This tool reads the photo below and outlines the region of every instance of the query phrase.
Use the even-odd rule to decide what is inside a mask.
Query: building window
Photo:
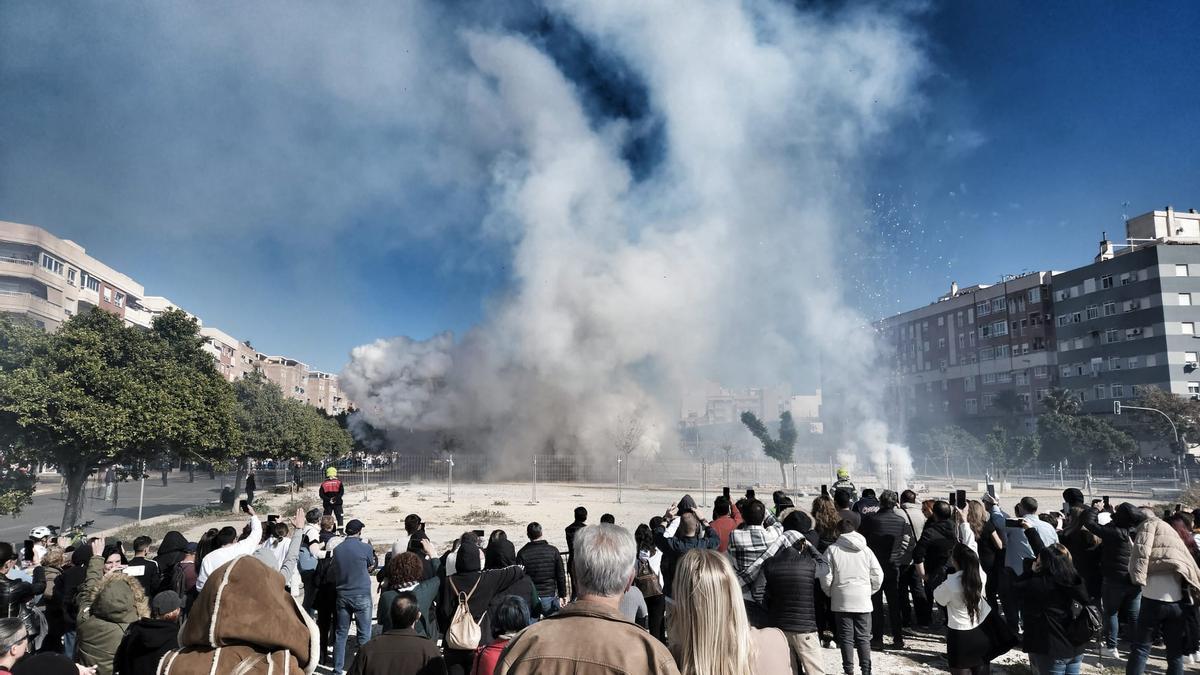
[[[1000,345],[995,348],[995,355],[997,359],[1009,357],[1009,345]]]
[[[1099,306],[1095,305],[1091,305],[1086,308],[1086,311],[1088,320],[1097,319],[1100,315],[1100,311]]]
[[[103,289],[103,297],[105,301],[111,303],[112,301],[111,289],[107,287]]]
[[[1049,394],[1049,388],[1039,388],[1036,393],[1036,400],[1040,402],[1046,398]]]
[[[998,298],[993,298],[991,301],[991,311],[994,313],[998,313],[1004,311],[1005,305],[1005,300],[1002,296]]]
[[[123,306],[124,304],[125,297],[124,293],[118,291],[115,295],[114,304],[118,306]]]
[[[1187,264],[1175,264],[1175,277],[1185,277],[1189,276],[1189,270]]]
[[[63,272],[64,267],[62,262],[50,255],[43,253],[42,258],[42,266],[53,273],[61,275]]]
[[[1156,355],[1150,354],[1151,355],[1146,355],[1145,360],[1145,367],[1152,367],[1156,366],[1157,362]]]
[[[1119,383],[1113,383],[1111,386],[1111,397],[1115,399],[1122,398],[1124,395],[1123,384]]]
[[[978,410],[977,399],[973,398],[969,398],[965,400],[965,409],[968,414],[977,414]]]
[[[946,346],[946,342],[945,338],[939,338],[938,343],[938,349],[940,350],[944,350]]]
[[[1034,377],[1039,379],[1043,379],[1048,377],[1048,366],[1034,366]]]
[[[1115,329],[1109,329],[1105,331],[1105,343],[1108,344],[1115,343],[1119,341],[1119,332]]]
[[[1181,322],[1181,334],[1186,335],[1195,335],[1195,326],[1194,322]]]
[[[1063,327],[1069,324],[1069,317],[1066,315],[1059,315],[1056,319],[1056,326]]]
[[[1002,372],[998,373],[996,378],[998,383],[1010,383],[1012,380],[1012,372]]]
[[[1108,289],[1114,287],[1112,275],[1106,275],[1101,277],[1101,289]]]
[[[74,286],[76,279],[76,270],[72,268],[67,270],[67,278],[68,284]]]
[[[972,392],[976,390],[976,384],[974,376],[968,376],[964,378],[964,391],[968,392]]]
[[[99,291],[100,284],[98,279],[83,272],[82,282],[82,286],[92,291],[97,292]]]
[[[1121,361],[1119,357],[1110,357],[1108,361],[1108,370],[1110,371],[1121,370]]]
[[[1007,322],[1003,321],[999,321],[992,324],[992,334],[997,336],[1008,335],[1008,326]]]
[[[1020,386],[1027,386],[1029,383],[1029,377],[1027,373],[1023,371],[1016,373],[1016,384]]]
[[[944,326],[944,316],[940,316],[939,315],[937,324],[940,328]]]
[[[986,373],[982,375],[983,384],[995,384],[998,376],[994,373]]]
[[[1081,312],[1073,312],[1071,315],[1071,323],[1080,323],[1082,320],[1082,316]]]
[[[1188,394],[1192,395],[1196,395],[1200,394],[1200,382],[1188,382]]]
[[[1110,302],[1103,305],[1103,310],[1104,316],[1111,316],[1116,314],[1117,312],[1115,303]]]
[[[985,393],[982,397],[982,403],[985,410],[991,409],[993,405],[995,394],[989,393]]]
[[[1060,367],[1060,374],[1062,378],[1072,377],[1074,373],[1072,367],[1069,365],[1065,365]]]
[[[1098,384],[1094,386],[1094,396],[1096,400],[1107,398],[1107,389],[1106,385],[1102,384]]]
[[[1081,349],[1084,347],[1083,338],[1081,337],[1076,337],[1073,341],[1073,349]]]
[[[1066,352],[1070,350],[1071,344],[1069,340],[1064,340],[1058,343],[1058,351],[1062,352]]]
[[[1191,293],[1178,293],[1178,305],[1183,306],[1191,306]]]
[[[1132,369],[1137,369],[1139,366],[1139,357],[1135,356],[1127,358],[1127,368]]]
[[[976,312],[978,316],[987,316],[990,312],[990,306],[988,302],[984,302],[978,304],[976,308]]]
[[[958,348],[961,349],[965,348],[965,337],[963,334],[959,334],[957,340],[958,344]]]
[[[1027,292],[1027,296],[1028,302],[1032,303],[1036,303],[1041,301],[1040,287],[1036,287],[1031,289]]]

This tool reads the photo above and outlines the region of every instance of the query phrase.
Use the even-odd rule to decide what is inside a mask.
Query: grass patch
[[[401,507],[397,505],[394,505],[386,509],[381,510],[380,513],[395,514],[401,513],[402,511]]]
[[[389,492],[390,497],[394,498],[398,498],[401,494],[399,490],[394,489]]]
[[[511,503],[505,500],[497,500],[492,503],[493,506],[507,506]]]

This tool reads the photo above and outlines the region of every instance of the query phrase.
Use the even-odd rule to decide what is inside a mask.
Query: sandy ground
[[[572,521],[572,511],[579,504],[589,509],[589,522],[598,522],[603,513],[613,513],[617,523],[631,528],[662,512],[683,495],[679,491],[644,487],[625,488],[618,503],[616,488],[609,486],[538,484],[535,504],[530,483],[455,484],[452,501],[448,500],[445,484],[408,484],[348,490],[345,502],[345,519],[358,518],[366,524],[364,534],[380,550],[403,538],[403,517],[409,513],[417,513],[425,520],[428,535],[441,549],[465,531],[503,529],[518,548],[525,543],[524,525],[533,520],[542,523],[548,541],[565,551],[564,527]],[[904,652],[884,651],[872,655],[875,672],[906,674],[945,672],[945,641],[938,635],[911,638]],[[999,496],[1007,509],[1021,497],[1030,494],[1051,509],[1061,504],[1061,488],[1030,489],[1017,486]],[[972,498],[978,498],[977,485],[936,480],[917,482],[921,498],[942,497],[955,488],[967,489]],[[996,662],[993,673],[1030,673],[1024,653],[1015,650]],[[1099,660],[1093,650],[1086,659],[1084,673],[1123,672],[1125,660]],[[825,652],[828,673],[840,670],[840,654],[835,648]],[[692,497],[709,509],[713,499],[719,492],[692,493]],[[1148,672],[1163,672],[1161,649],[1156,649]],[[290,497],[272,494],[266,497],[275,513]],[[198,537],[205,528],[220,524],[208,523],[184,529],[189,539]],[[759,498],[769,498],[773,487],[767,485],[758,489]],[[1111,496],[1115,501],[1127,498],[1115,492]],[[860,488],[871,485],[870,478],[859,483]],[[811,502],[811,493],[800,500]],[[312,490],[312,504],[318,503]],[[1130,500],[1144,502],[1145,498]]]

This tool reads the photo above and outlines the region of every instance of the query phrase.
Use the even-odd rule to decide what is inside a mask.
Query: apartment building
[[[1000,414],[994,403],[1000,391],[1015,390],[1022,409],[1032,414],[1035,402],[1045,396],[1056,382],[1051,286],[1052,272],[1042,271],[1008,277],[996,284],[981,284],[961,289],[953,283],[949,292],[930,305],[881,320],[874,325],[889,362],[890,375],[886,399],[891,419],[906,420],[919,416],[944,416],[950,418],[980,418]]]
[[[791,409],[792,394],[790,385],[780,385],[768,387],[728,388],[714,382],[706,382],[700,387],[682,393],[680,422],[694,426],[739,423],[741,414],[748,411],[753,413],[761,419],[772,420],[777,419],[781,412]]]
[[[1200,213],[1176,213],[1170,208],[1141,215],[1126,222],[1126,244],[1117,246],[1105,239],[1094,263],[1055,276],[1053,280],[1055,323],[1058,339],[1056,350],[1061,386],[1077,393],[1086,412],[1111,413],[1112,401],[1137,397],[1142,387],[1154,386],[1179,395],[1200,396],[1199,343],[1196,328],[1200,320]]]
[[[349,406],[348,400],[340,388],[338,382],[338,376],[310,369],[307,378],[308,383],[305,388],[306,403],[313,407],[319,408],[331,415],[336,415],[347,410]]]
[[[149,327],[152,314],[143,306],[144,290],[142,285],[88,255],[83,247],[74,242],[56,237],[36,226],[0,221],[0,313],[23,317],[48,330],[54,330],[73,315],[98,307],[122,317],[130,324]]]
[[[235,381],[256,370],[259,357],[259,353],[249,345],[216,328],[204,326],[199,331],[205,342],[204,348],[213,356],[216,367],[225,379],[231,382]]]

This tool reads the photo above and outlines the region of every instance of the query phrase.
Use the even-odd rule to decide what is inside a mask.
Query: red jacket
[[[509,640],[507,639],[497,639],[491,643],[476,650],[472,675],[493,675],[502,653]]]
[[[730,533],[742,524],[743,520],[739,510],[735,504],[731,504],[731,515],[719,517],[709,524],[717,533],[719,540],[718,550],[723,553],[727,552],[729,547],[729,537]]]
[[[335,477],[326,479],[320,486],[318,492],[325,506],[337,505],[341,503],[344,492],[344,487],[342,481]]]

